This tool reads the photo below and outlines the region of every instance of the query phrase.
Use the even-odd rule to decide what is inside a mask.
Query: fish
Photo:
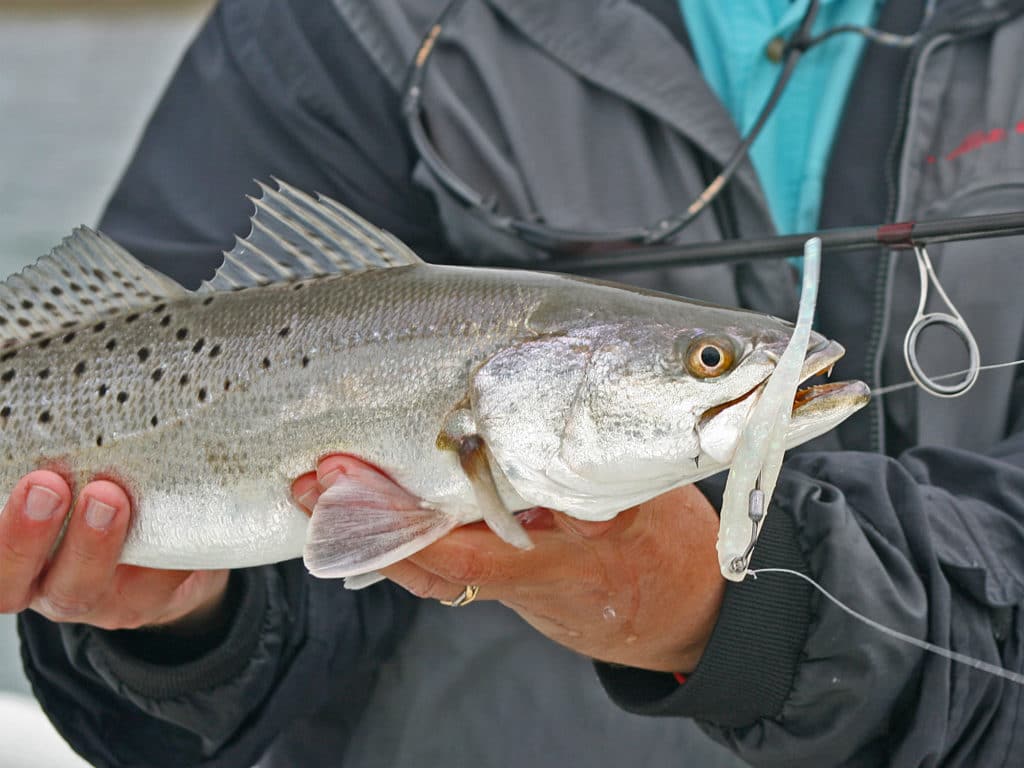
[[[192,292],[145,265],[103,234],[81,226],[45,257],[0,285],[0,480],[8,489],[29,470],[51,467],[78,489],[94,478],[114,478],[132,498],[133,516],[120,562],[167,569],[238,568],[302,557],[313,576],[362,578],[421,549],[460,525],[484,520],[501,539],[525,549],[531,542],[514,513],[537,506],[555,509],[582,520],[608,520],[626,508],[728,468],[740,431],[793,331],[783,319],[602,281],[552,273],[427,264],[402,242],[326,196],[312,196],[277,180],[260,186],[248,236],[236,240],[214,276]],[[868,387],[854,380],[802,388],[796,396],[786,444],[797,445],[830,430],[869,401]],[[290,481],[314,468],[319,456],[346,453],[380,469],[380,483],[352,473],[325,490],[309,518],[290,498]],[[803,380],[831,368],[843,353],[842,345],[814,333],[803,365]]]

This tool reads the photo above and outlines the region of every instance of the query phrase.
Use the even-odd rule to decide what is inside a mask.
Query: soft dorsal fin
[[[86,227],[79,227],[49,254],[0,283],[0,347],[9,347],[85,325],[112,314],[186,296],[188,292],[172,279],[145,266],[106,236]]]
[[[246,239],[238,239],[213,278],[202,285],[198,292],[224,291],[282,282],[291,282],[327,275],[346,274],[421,263],[420,259],[399,240],[326,196],[318,195],[317,200],[275,178],[276,190],[260,182],[261,196],[251,199],[256,209],[251,219],[252,230]]]

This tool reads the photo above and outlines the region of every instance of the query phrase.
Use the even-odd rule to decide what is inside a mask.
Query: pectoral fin
[[[488,460],[483,439],[476,435],[468,435],[459,440],[457,450],[460,464],[470,483],[479,509],[486,523],[495,534],[508,543],[518,548],[528,550],[533,548],[533,544],[529,536],[513,514],[501,501]]]
[[[321,578],[357,577],[354,582],[368,587],[367,575],[407,557],[433,543],[458,525],[458,521],[442,511],[424,503],[383,474],[365,463],[352,459],[330,487],[321,494],[314,508],[304,551],[304,561],[311,574]]]
[[[371,571],[366,573],[345,577],[344,582],[344,589],[353,591],[363,589],[378,583],[386,578],[384,575],[377,571]]]

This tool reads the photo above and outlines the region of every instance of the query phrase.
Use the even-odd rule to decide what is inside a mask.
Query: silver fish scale
[[[446,414],[464,398],[471,369],[493,351],[526,334],[525,322],[555,279],[537,275],[510,282],[479,270],[412,266],[201,296],[126,313],[25,346],[0,365],[3,481],[9,488],[19,475],[39,465],[53,464],[69,472],[79,486],[95,475],[114,474],[132,492],[137,512],[126,546],[125,561],[160,567],[226,567],[300,555],[307,520],[289,501],[289,479],[313,469],[320,454],[347,451],[394,470],[398,480],[418,494],[453,509],[472,504],[470,490],[450,453],[438,450],[435,441]]]

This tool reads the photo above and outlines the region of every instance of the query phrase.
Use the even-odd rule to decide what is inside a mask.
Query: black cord
[[[786,87],[800,57],[813,43],[810,31],[819,9],[820,0],[812,0],[798,28],[787,44],[782,69],[768,98],[762,107],[755,122],[719,173],[684,213],[675,217],[664,219],[655,226],[654,230],[645,240],[646,244],[662,243],[691,223],[716,197],[746,159],[750,148],[774,110]]]

